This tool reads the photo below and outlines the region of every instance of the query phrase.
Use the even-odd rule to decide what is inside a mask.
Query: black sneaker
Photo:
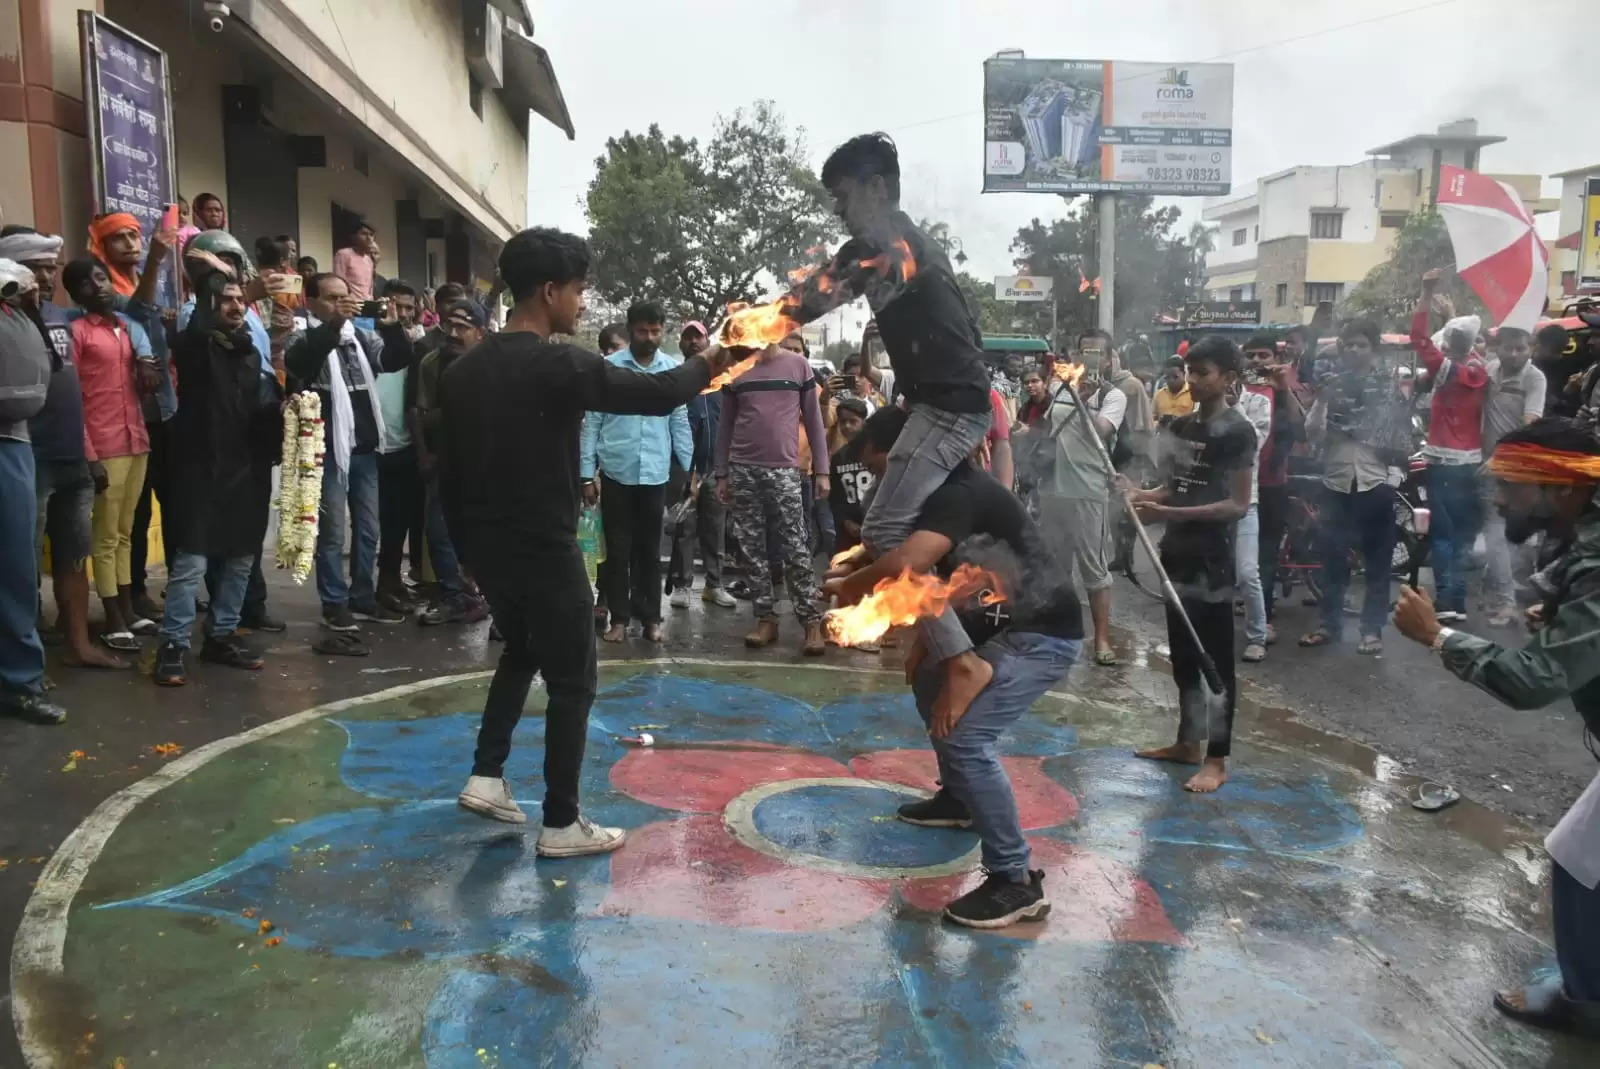
[[[234,668],[253,671],[261,669],[264,663],[263,658],[244,644],[236,633],[206,636],[200,655],[201,660]]]
[[[239,630],[248,632],[281,633],[287,631],[287,624],[282,620],[272,616],[268,613],[263,612],[259,615],[241,619]]]
[[[67,712],[64,708],[49,701],[44,694],[20,693],[0,693],[0,713],[45,725],[59,725],[67,719]]]
[[[158,649],[152,677],[157,686],[174,687],[183,686],[186,682],[185,648],[173,642],[165,642]]]
[[[966,807],[948,791],[941,789],[931,798],[903,805],[897,810],[897,819],[910,824],[927,827],[958,828],[971,828],[972,822]]]
[[[322,625],[329,630],[342,633],[357,633],[360,629],[355,617],[348,606],[324,606]]]
[[[355,620],[361,620],[389,625],[402,623],[406,619],[405,615],[383,606],[375,602],[364,604],[350,604],[349,610]]]
[[[944,916],[952,922],[969,927],[983,929],[997,929],[1022,921],[1040,921],[1049,913],[1051,906],[1042,889],[1043,871],[1031,870],[1027,883],[1016,883],[1007,875],[990,873],[979,887],[951,902],[944,911]]]

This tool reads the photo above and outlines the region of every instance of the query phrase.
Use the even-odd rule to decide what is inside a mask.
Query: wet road
[[[482,681],[428,687],[317,717],[202,763],[150,801],[102,822],[103,851],[51,863],[47,887],[74,897],[37,903],[25,958],[31,1041],[66,1064],[267,1064],[424,1065],[524,1065],[535,1047],[562,1064],[704,1064],[708,1049],[781,1064],[1591,1065],[1600,1053],[1500,1023],[1487,1006],[1487,991],[1548,957],[1541,830],[1584,781],[1574,719],[1517,722],[1393,638],[1382,662],[1278,647],[1266,665],[1246,668],[1236,778],[1215,801],[1184,796],[1168,771],[1128,760],[1126,747],[1169,740],[1171,699],[1153,608],[1119,589],[1123,669],[1074,668],[1065,699],[1046,700],[1011,769],[1057,913],[1022,939],[949,933],[934,920],[972,846],[959,834],[915,832],[884,818],[904,788],[928,785],[895,676],[868,673],[896,657],[829,651],[830,672],[800,667],[792,621],[778,650],[749,658],[738,642],[748,617],[695,604],[688,620],[671,620],[664,652],[636,640],[602,655],[679,660],[607,668],[585,788],[596,813],[640,830],[617,858],[550,868],[495,826],[461,820],[452,808]],[[189,750],[327,703],[487,666],[486,629],[380,631],[371,659],[331,661],[309,653],[313,600],[274,582],[274,605],[294,626],[268,643],[268,669],[256,678],[198,666],[188,689],[160,693],[143,678],[57,673],[74,718],[60,730],[0,722],[0,802],[11,816],[0,832],[0,924],[14,929],[45,860],[100,801],[178,759],[155,751],[170,742]],[[1471,803],[1428,817],[1404,806],[1407,764],[1503,811],[1531,814],[1532,828]],[[647,753],[620,747],[612,737],[655,722],[666,746]],[[537,763],[516,767],[522,798],[537,797]],[[1367,737],[1379,750],[1316,729],[1321,722]],[[539,720],[529,717],[520,754],[537,753]],[[257,910],[284,934],[269,955]],[[0,1045],[0,1064],[20,1064],[17,1048]],[[37,970],[56,946],[59,973]]]

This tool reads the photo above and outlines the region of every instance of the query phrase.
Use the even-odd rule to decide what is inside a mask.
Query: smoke
[[[988,571],[995,576],[1012,617],[1035,617],[1046,613],[1057,601],[1063,588],[1071,589],[1070,575],[1057,564],[1056,557],[1042,541],[1036,541],[1025,548],[1025,557],[1020,557],[1007,543],[988,534],[978,534],[964,541],[953,552],[954,562],[970,564]]]

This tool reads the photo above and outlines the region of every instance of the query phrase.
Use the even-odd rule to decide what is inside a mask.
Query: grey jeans
[[[999,737],[1049,689],[1065,675],[1081,650],[1081,642],[1028,632],[1001,632],[976,651],[995,668],[992,680],[977,696],[946,739],[932,739],[942,785],[965,805],[981,840],[982,864],[989,873],[1004,873],[1016,882],[1026,882],[1031,854],[1021,828],[1013,790],[999,759]],[[914,681],[913,692],[918,710],[925,724],[930,721],[935,698],[943,684],[943,673],[925,660]]]
[[[883,555],[909,538],[927,498],[943,484],[952,469],[971,454],[990,428],[991,413],[953,413],[921,404],[912,404],[905,424],[888,455],[885,473],[877,482],[862,524],[862,540],[874,555]],[[930,663],[937,663],[973,648],[954,611],[947,608],[939,617],[924,619],[920,626]]]

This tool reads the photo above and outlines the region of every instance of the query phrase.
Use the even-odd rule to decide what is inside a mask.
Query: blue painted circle
[[[756,831],[768,841],[785,850],[847,864],[875,867],[919,868],[953,862],[972,850],[977,837],[970,831],[913,826],[893,818],[898,806],[914,800],[913,796],[869,785],[819,784],[789,790],[759,801],[751,817]]]

